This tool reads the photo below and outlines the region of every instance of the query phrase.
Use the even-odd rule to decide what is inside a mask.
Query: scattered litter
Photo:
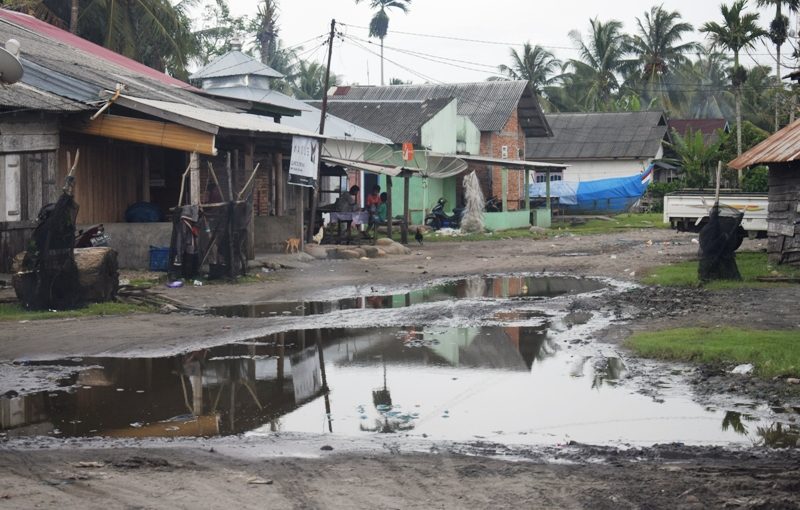
[[[332,446],[328,445],[325,445],[321,447],[320,450],[325,451],[332,451],[334,448]]]
[[[787,384],[791,384],[795,385],[800,384],[800,379],[796,378],[787,378],[786,381]]]
[[[98,461],[81,461],[72,465],[77,468],[100,468],[105,467],[105,463]]]
[[[697,238],[693,238],[692,240],[691,238],[691,242],[694,244],[699,244],[699,240]]]
[[[183,287],[183,282],[179,280],[175,280],[177,281],[174,281],[166,283],[166,286],[169,288],[178,288]]]
[[[134,428],[140,428],[144,425],[140,422],[132,422],[134,423],[130,423],[130,426]]]
[[[612,255],[611,254],[610,259],[614,260],[612,259],[617,259],[617,255]]]
[[[116,391],[119,392],[123,392],[126,391],[122,388],[117,388]]]
[[[203,282],[199,280],[194,280],[193,283],[193,285],[199,287],[199,286],[203,286]]]
[[[751,374],[754,369],[754,365],[747,363],[749,364],[742,364],[737,366],[730,371],[734,374],[746,375]]]
[[[247,484],[264,485],[271,485],[273,484],[273,480],[260,478],[256,477],[257,478],[252,478],[248,480]]]
[[[119,285],[122,286],[126,286],[131,284],[129,283],[131,283],[129,279],[120,279],[119,281]]]

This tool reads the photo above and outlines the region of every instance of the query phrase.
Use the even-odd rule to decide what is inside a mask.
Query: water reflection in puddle
[[[579,354],[555,341],[549,320],[542,317],[536,325],[522,327],[443,328],[422,326],[398,328],[332,329],[289,332],[174,357],[143,359],[98,358],[58,362],[77,367],[68,390],[44,392],[16,398],[0,397],[0,421],[8,437],[37,435],[134,437],[157,436],[206,436],[248,433],[259,435],[284,431],[356,435],[389,431],[442,440],[486,439],[511,444],[550,444],[566,442],[649,444],[674,441],[692,444],[729,443],[780,445],[796,440],[798,429],[753,418],[749,414],[704,408],[691,400],[685,387],[657,401],[623,385],[627,370],[623,359]]]
[[[264,317],[280,315],[306,316],[330,313],[339,310],[362,309],[386,309],[408,307],[418,304],[463,299],[533,298],[544,299],[565,295],[597,291],[604,287],[603,283],[595,279],[554,276],[520,276],[516,277],[502,276],[502,277],[472,278],[453,281],[405,293],[383,295],[379,294],[325,301],[271,302],[257,304],[211,307],[210,314],[232,317]]]

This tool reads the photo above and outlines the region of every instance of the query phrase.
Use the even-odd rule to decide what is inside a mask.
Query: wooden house
[[[770,262],[777,264],[791,264],[800,267],[800,119],[785,127],[729,163],[730,167],[741,170],[760,165],[766,165],[769,169],[768,186],[768,252]]]
[[[104,224],[123,267],[144,268],[148,263],[149,246],[168,246],[172,227],[167,221],[148,223],[126,223],[126,212],[131,205],[143,202],[153,205],[165,220],[178,201],[183,173],[189,168],[185,194],[192,203],[201,204],[210,161],[220,176],[223,197],[241,189],[254,165],[261,163],[252,198],[255,214],[271,218],[260,225],[261,229],[280,232],[284,237],[301,235],[306,189],[288,185],[288,156],[294,135],[316,137],[313,133],[277,124],[271,117],[251,114],[204,96],[194,87],[27,15],[0,9],[0,40],[17,39],[20,44],[24,76],[19,83],[0,89],[0,236],[0,271],[9,271],[10,257],[22,250],[41,206],[57,199],[66,174],[66,152],[81,154],[76,174],[75,198],[79,206],[78,225]]]

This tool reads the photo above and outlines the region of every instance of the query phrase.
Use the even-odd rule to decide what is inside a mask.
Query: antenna
[[[14,39],[9,39],[5,44],[5,48],[0,48],[0,83],[8,85],[15,83],[21,79],[24,73],[23,67],[18,58],[20,45],[18,41]]]

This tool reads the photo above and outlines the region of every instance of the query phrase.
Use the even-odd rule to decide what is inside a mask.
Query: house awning
[[[481,163],[495,166],[499,166],[511,169],[524,170],[564,170],[568,165],[559,164],[544,162],[539,162],[523,160],[514,160],[497,158],[474,155],[458,155],[459,158],[470,163]]]
[[[85,134],[190,152],[196,152],[207,155],[216,155],[215,138],[214,134],[173,123],[134,118],[115,115],[103,115],[95,119],[68,123],[63,126],[65,130]]]
[[[122,95],[114,102],[119,105],[166,120],[212,134],[217,134],[220,129],[279,135],[302,136],[319,139],[325,137],[306,130],[285,126],[275,122],[270,118],[263,116],[233,111],[224,111],[201,108],[186,104],[133,97]]]
[[[404,168],[390,165],[384,165],[360,161],[349,160],[329,157],[323,157],[322,160],[330,165],[346,167],[355,170],[385,175],[394,177],[400,174]]]

